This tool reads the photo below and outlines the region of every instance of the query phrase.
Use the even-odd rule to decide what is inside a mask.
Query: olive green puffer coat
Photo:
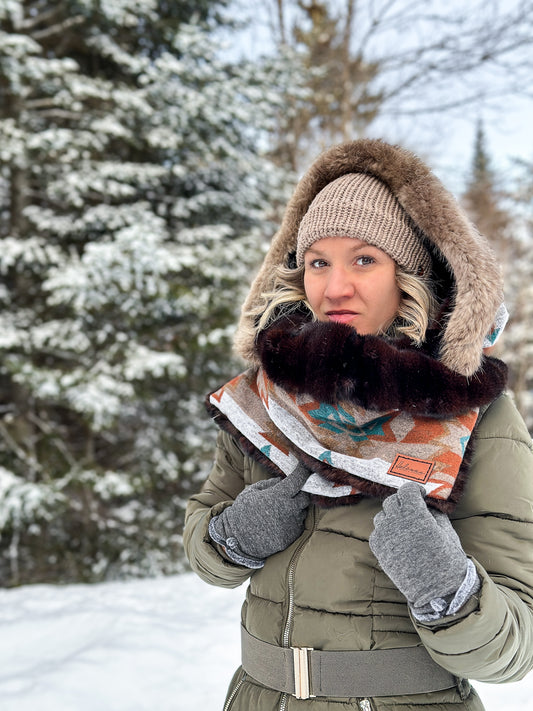
[[[251,579],[241,617],[246,630],[259,639],[278,646],[312,647],[319,650],[373,650],[406,648],[423,645],[436,662],[460,679],[500,682],[520,679],[533,667],[533,455],[528,431],[508,396],[502,395],[488,407],[476,425],[474,454],[462,497],[451,518],[465,550],[476,564],[482,587],[456,614],[424,626],[411,619],[405,599],[379,566],[367,543],[382,502],[371,495],[352,505],[329,508],[310,507],[303,535],[285,550],[267,559],[263,568],[255,571],[230,563],[208,536],[209,520],[230,505],[247,484],[272,476],[259,464],[247,456],[229,433],[219,435],[215,464],[208,480],[188,505],[184,535],[185,548],[193,569],[207,582],[231,588]],[[439,316],[434,328],[440,331],[437,349],[430,355],[451,371],[473,381],[484,372],[483,350],[499,329],[497,314],[503,299],[501,272],[491,248],[437,178],[410,152],[369,138],[338,145],[319,156],[297,186],[245,302],[235,338],[236,351],[253,367],[262,363],[258,347],[258,317],[266,311],[265,295],[275,290],[279,267],[293,265],[300,223],[318,193],[338,177],[356,172],[370,174],[385,184],[413,222],[431,254]],[[466,681],[444,691],[404,697],[299,699],[267,688],[238,670],[230,686],[226,711],[379,711],[424,707],[433,711],[479,711],[483,706]],[[415,372],[408,380],[390,375],[406,391],[421,380]]]
[[[228,562],[219,552],[207,533],[209,519],[231,503],[245,485],[271,476],[261,465],[244,455],[237,443],[227,433],[220,432],[214,466],[201,491],[189,501],[184,534],[185,551],[195,572],[210,584],[233,588],[251,579],[242,611],[242,622],[249,632],[262,640],[278,645],[308,646],[326,650],[373,650],[424,645],[435,661],[458,677],[495,683],[521,679],[533,666],[533,454],[530,436],[509,397],[503,394],[486,410],[475,431],[475,451],[464,494],[451,519],[467,554],[472,557],[482,581],[480,593],[455,616],[442,619],[437,626],[422,626],[410,617],[406,601],[378,565],[368,545],[374,517],[381,507],[379,499],[365,498],[355,505],[327,509],[310,507],[303,535],[284,551],[268,558],[263,569],[254,571]],[[456,689],[404,697],[299,700],[261,685],[238,669],[231,684],[225,708],[232,711],[304,711],[380,711],[423,707],[441,711],[478,711],[483,705],[468,683],[460,683]]]

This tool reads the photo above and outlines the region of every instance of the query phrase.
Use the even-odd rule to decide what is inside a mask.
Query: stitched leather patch
[[[387,473],[421,483],[426,483],[430,476],[434,466],[434,462],[402,455],[397,455]]]

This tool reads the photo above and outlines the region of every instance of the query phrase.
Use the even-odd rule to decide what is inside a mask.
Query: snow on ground
[[[167,578],[95,585],[32,586],[0,591],[0,711],[167,711],[221,711],[228,681],[239,662],[239,611],[245,587],[234,590],[217,589],[207,585],[191,573]],[[533,672],[523,682],[498,686],[475,684],[489,711],[531,711],[533,694]]]

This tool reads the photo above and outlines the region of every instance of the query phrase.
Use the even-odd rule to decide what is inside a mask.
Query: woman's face
[[[359,334],[375,334],[386,329],[394,319],[398,311],[401,297],[401,293],[396,281],[396,265],[393,259],[380,249],[356,238],[344,237],[329,237],[316,241],[304,254],[304,288],[309,303],[318,320],[338,322],[348,324],[355,328]]]

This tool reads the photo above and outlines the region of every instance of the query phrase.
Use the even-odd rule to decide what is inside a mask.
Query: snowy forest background
[[[524,1],[454,3],[396,0],[356,1],[106,0],[0,0],[0,584],[88,582],[182,572],[185,568],[180,542],[185,502],[208,472],[215,433],[202,408],[205,394],[242,368],[230,353],[232,332],[247,285],[279,222],[281,211],[300,173],[324,146],[369,134],[400,141],[441,168],[430,144],[445,119],[461,113],[477,123],[476,139],[459,170],[467,176],[458,197],[497,250],[504,266],[511,320],[499,354],[511,364],[511,389],[529,428],[533,429],[533,155],[521,155],[506,172],[495,170],[483,122],[498,121],[510,99],[533,100],[527,93],[533,66],[533,3]]]

